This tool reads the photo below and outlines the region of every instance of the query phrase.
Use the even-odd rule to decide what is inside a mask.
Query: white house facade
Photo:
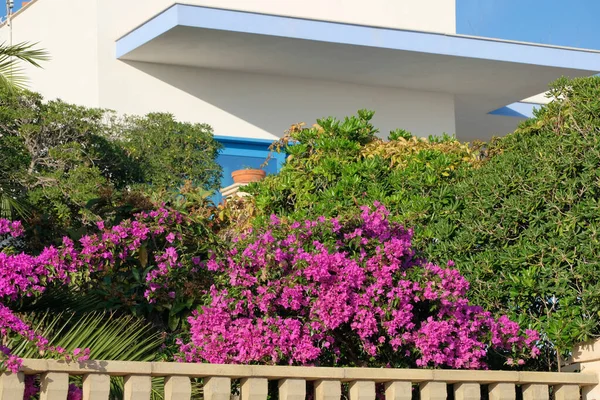
[[[384,134],[399,127],[420,135],[450,133],[463,140],[484,139],[512,131],[520,120],[529,116],[538,98],[522,101],[545,90],[549,82],[561,76],[587,76],[600,72],[600,53],[595,50],[562,47],[468,36],[456,33],[456,0],[211,0],[189,0],[182,4],[172,0],[34,0],[11,16],[10,24],[0,26],[0,42],[38,42],[53,58],[40,69],[27,68],[31,88],[50,99],[55,98],[87,106],[107,108],[126,114],[142,114],[155,111],[171,112],[180,120],[209,123],[225,146],[222,156],[226,186],[230,169],[263,161],[267,144],[282,134],[291,123],[310,122],[328,115],[343,117],[363,108],[375,110],[374,122]],[[269,173],[278,169],[276,162],[269,166]]]

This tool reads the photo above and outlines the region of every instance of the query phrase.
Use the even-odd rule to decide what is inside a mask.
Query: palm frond
[[[80,314],[74,313],[54,313],[50,311],[38,313],[30,313],[24,317],[37,332],[47,338],[50,346],[60,346],[70,351],[76,348],[91,348],[90,359],[99,360],[154,361],[163,341],[159,332],[153,329],[150,324],[132,316],[118,316],[105,312],[93,312]],[[19,338],[10,338],[7,344],[16,355],[25,358],[43,358],[35,346],[28,342]],[[112,378],[111,383],[111,399],[122,398],[123,388],[123,378]],[[163,399],[164,382],[163,378],[155,378],[153,382],[153,400]],[[73,379],[80,385],[79,379]]]
[[[27,218],[30,214],[25,204],[7,195],[3,195],[0,186],[0,218],[12,219],[17,218],[24,219],[22,218]]]
[[[37,314],[49,310],[59,310],[63,313],[72,313],[81,314],[94,312],[105,311],[104,300],[102,296],[92,291],[75,291],[69,288],[63,287],[51,287],[44,292],[42,296],[34,298],[25,299],[18,307],[18,312],[26,314]]]
[[[150,325],[139,319],[132,316],[117,316],[104,312],[96,312],[81,314],[59,314],[48,312],[27,315],[25,318],[39,333],[47,338],[50,346],[60,346],[68,350],[89,347],[91,351],[90,358],[100,360],[153,361],[162,342],[160,335]],[[28,342],[14,337],[8,344],[18,356],[28,358],[42,358],[36,348]]]
[[[49,60],[50,58],[48,54],[45,50],[36,48],[37,43],[24,42],[14,45],[0,44],[0,84],[11,89],[23,89],[26,85],[27,77],[24,73],[24,69],[21,63],[26,63],[37,67],[41,67],[40,62]]]

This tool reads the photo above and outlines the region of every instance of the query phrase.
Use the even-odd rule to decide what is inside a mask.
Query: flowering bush
[[[132,220],[125,220],[113,227],[105,227],[101,221],[98,225],[101,233],[84,236],[79,240],[81,247],[77,255],[79,261],[85,266],[82,279],[77,285],[85,291],[93,291],[100,294],[105,300],[104,307],[109,308],[125,307],[133,314],[151,319],[159,329],[177,330],[186,317],[199,303],[198,293],[207,287],[206,274],[198,274],[197,267],[201,258],[206,258],[208,249],[216,247],[216,240],[204,214],[190,215],[162,207],[157,210],[138,213]]]
[[[523,331],[505,316],[496,319],[479,307],[469,304],[466,294],[469,284],[450,262],[444,267],[416,259],[411,244],[412,232],[388,220],[388,211],[376,202],[374,210],[363,206],[361,215],[345,222],[322,217],[315,221],[286,223],[273,216],[268,227],[242,237],[225,257],[213,256],[204,266],[216,276],[207,298],[207,305],[190,317],[190,342],[179,340],[181,359],[189,362],[342,365],[357,366],[485,368],[490,351],[504,354],[508,365],[522,365],[528,357],[536,357],[539,351],[535,346],[539,334],[532,330]]]
[[[110,228],[98,223],[99,233],[82,237],[77,244],[65,237],[60,247],[47,247],[38,255],[0,253],[0,335],[5,336],[15,334],[37,345],[41,352],[68,359],[86,359],[90,350],[76,349],[69,353],[65,349],[47,347],[48,341],[37,334],[9,308],[9,303],[27,296],[39,294],[45,291],[50,284],[65,285],[85,290],[92,288],[106,295],[106,301],[113,297],[111,305],[119,303],[134,308],[151,306],[160,311],[168,310],[168,323],[187,307],[192,308],[197,291],[196,285],[202,276],[194,266],[200,262],[194,254],[198,254],[206,243],[200,243],[194,235],[201,225],[195,223],[177,211],[162,208],[154,211],[138,213],[133,220],[126,220]],[[0,347],[0,365],[14,371],[20,367],[20,359],[5,347]],[[0,219],[0,234],[18,236],[22,234],[23,230],[20,223]]]
[[[81,360],[88,358],[89,350],[74,349],[72,353],[67,353],[64,348],[48,346],[48,340],[37,334],[9,308],[3,302],[16,300],[20,297],[29,296],[40,293],[44,290],[44,284],[53,281],[68,282],[70,273],[76,271],[77,263],[72,259],[73,251],[72,242],[66,241],[61,249],[48,248],[36,257],[24,254],[12,255],[0,252],[0,337],[6,337],[10,334],[15,334],[21,336],[34,344],[43,352],[70,360],[74,359]],[[22,361],[5,346],[0,346],[0,370],[5,368],[14,372],[18,370]],[[0,219],[0,234],[7,234],[18,238],[23,232],[21,224]]]

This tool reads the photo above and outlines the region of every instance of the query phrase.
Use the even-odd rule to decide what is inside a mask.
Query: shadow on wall
[[[145,73],[187,93],[225,112],[220,118],[211,113],[211,119],[205,121],[213,126],[217,135],[239,135],[240,132],[231,132],[232,127],[248,136],[265,137],[265,132],[280,137],[291,124],[302,122],[312,125],[316,119],[331,115],[340,118],[355,114],[357,110],[364,108],[376,111],[374,122],[384,137],[390,131],[400,127],[416,134],[424,135],[454,132],[454,104],[452,95],[438,93],[418,92],[401,89],[359,85],[290,77],[284,77],[254,73],[208,69],[131,61],[123,61],[129,65]],[[232,122],[231,115],[242,121]]]

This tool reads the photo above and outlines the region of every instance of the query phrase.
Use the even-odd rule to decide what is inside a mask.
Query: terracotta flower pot
[[[255,169],[243,169],[239,170],[233,171],[231,175],[233,179],[234,183],[245,183],[256,182],[261,180],[265,178],[266,174],[265,170]]]

